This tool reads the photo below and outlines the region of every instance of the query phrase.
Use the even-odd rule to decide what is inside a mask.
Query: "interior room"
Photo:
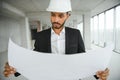
[[[103,48],[110,44],[114,44],[113,56],[112,57],[109,64],[108,68],[110,69],[110,73],[108,79],[109,80],[120,80],[120,75],[119,77],[120,71],[120,63],[119,65],[120,57],[120,36],[119,38],[120,32],[120,23],[119,25],[120,17],[120,0],[71,0],[72,10],[70,17],[66,22],[65,25],[66,26],[80,30],[85,46],[86,51],[93,50],[100,48]],[[36,33],[42,31],[51,27],[50,14],[50,12],[47,12],[46,9],[48,6],[50,0],[0,0],[0,80],[29,80],[22,75],[18,77],[16,77],[12,75],[8,78],[6,78],[3,74],[5,64],[8,60],[8,44],[9,38],[12,38],[14,42],[20,46],[21,46],[30,50],[33,50],[36,36]],[[95,80],[93,79],[89,77],[81,80]]]

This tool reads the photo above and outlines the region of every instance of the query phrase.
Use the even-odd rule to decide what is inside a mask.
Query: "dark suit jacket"
[[[85,52],[85,49],[83,41],[80,33],[79,30],[71,28],[65,27],[65,54],[73,54],[78,53]],[[51,52],[51,28],[48,29],[40,32],[37,34],[37,35],[35,43],[35,49],[33,50],[40,52],[52,53]]]

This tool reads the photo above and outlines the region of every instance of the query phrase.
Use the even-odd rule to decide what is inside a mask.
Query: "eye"
[[[55,17],[55,14],[53,13],[50,14],[52,15],[50,16]]]
[[[64,17],[64,14],[60,14],[59,17],[62,18]]]

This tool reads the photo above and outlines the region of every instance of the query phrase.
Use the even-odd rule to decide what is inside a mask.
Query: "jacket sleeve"
[[[38,42],[39,42],[37,38],[35,41],[34,48],[33,50],[35,51],[39,51],[39,47]]]
[[[78,31],[78,53],[80,53],[85,52],[85,48],[84,44],[80,31]]]
[[[13,75],[16,77],[20,76],[21,74],[17,72]]]

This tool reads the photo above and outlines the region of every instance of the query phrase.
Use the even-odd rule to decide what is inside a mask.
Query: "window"
[[[96,44],[99,46],[104,47],[105,45],[114,44],[115,46],[114,52],[115,51],[119,53],[120,53],[120,36],[119,38],[120,32],[120,5],[116,7],[115,7],[100,14],[95,16],[92,18],[91,19],[91,40],[93,44],[93,41],[95,45]]]
[[[116,7],[116,12],[115,10],[116,15],[115,20],[116,21],[115,24],[116,25],[115,30],[115,51],[120,53],[120,36],[119,38],[120,34],[120,6]]]
[[[91,18],[91,43],[94,43],[94,28],[93,23],[94,25],[93,21],[93,18]]]
[[[99,25],[98,23],[99,27],[98,30],[99,28],[99,33],[98,37],[99,35],[98,41],[99,39],[99,46],[104,47],[104,42],[105,38],[104,40],[105,33],[104,35],[105,30],[104,32],[105,28],[104,30],[105,26],[104,27],[105,22],[105,20],[104,16],[105,18],[104,13],[102,13],[98,16],[99,18]]]
[[[105,17],[106,17],[105,20],[105,39],[106,45],[110,44],[114,42],[114,38],[113,34],[114,36],[113,30],[114,32],[114,9],[112,9],[107,11],[106,10]]]
[[[98,42],[98,16],[95,16],[93,19],[94,32],[94,44],[96,44],[97,46]]]

